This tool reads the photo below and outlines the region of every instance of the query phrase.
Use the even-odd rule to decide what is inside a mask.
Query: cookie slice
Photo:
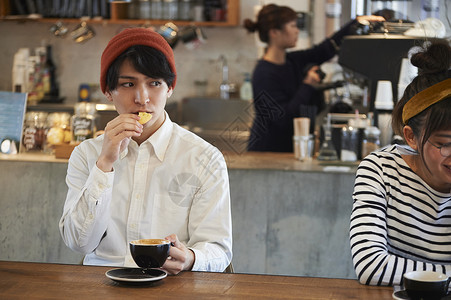
[[[140,124],[144,124],[148,122],[152,117],[153,116],[149,113],[145,112],[139,112],[138,114],[140,118],[139,122]]]

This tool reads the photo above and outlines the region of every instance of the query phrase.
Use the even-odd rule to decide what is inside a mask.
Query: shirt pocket
[[[160,235],[166,236],[170,234],[177,234],[180,240],[187,240],[188,234],[188,223],[192,199],[190,199],[188,204],[188,199],[184,199],[179,197],[175,198],[166,193],[162,194],[157,194],[154,204],[153,214],[153,226]]]

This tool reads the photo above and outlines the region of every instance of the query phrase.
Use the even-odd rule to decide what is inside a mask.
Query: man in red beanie
[[[114,104],[119,115],[107,124],[104,134],[94,139],[88,139],[75,148],[69,160],[67,176],[68,193],[59,226],[62,237],[68,247],[85,255],[84,264],[135,267],[128,245],[129,241],[145,238],[166,238],[173,243],[169,258],[162,267],[170,274],[176,274],[184,270],[222,272],[230,264],[232,256],[232,243],[229,184],[225,161],[220,151],[197,136],[172,122],[164,109],[167,100],[172,94],[176,81],[176,70],[172,49],[160,35],[149,29],[131,28],[124,30],[111,39],[104,51],[101,60],[101,88],[108,100]]]

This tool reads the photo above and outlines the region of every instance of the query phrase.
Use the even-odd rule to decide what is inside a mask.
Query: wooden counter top
[[[224,152],[224,155],[229,169],[257,169],[295,171],[302,171],[321,172],[326,171],[335,172],[354,173],[358,164],[357,162],[348,163],[339,161],[327,162],[319,161],[315,159],[302,162],[294,158],[294,153],[258,152],[248,152],[239,154]]]
[[[355,173],[358,162],[347,163],[338,161],[330,162],[323,162],[316,160],[302,162],[295,159],[292,153],[257,152],[247,152],[240,154],[229,152],[223,152],[225,158],[229,169],[279,170],[288,171],[322,172],[347,173]],[[0,160],[18,161],[39,162],[62,163],[67,163],[68,159],[56,159],[53,155],[38,153],[20,153],[22,154],[10,155],[0,154]]]
[[[183,272],[176,276],[169,276],[160,281],[153,282],[147,285],[137,286],[124,285],[116,283],[106,277],[105,273],[110,267],[10,262],[0,261],[0,298],[9,299],[97,299],[101,298],[112,299],[138,299],[142,298],[169,299],[311,299],[392,299],[393,288],[360,285],[356,280],[317,278],[307,277],[216,273],[200,272]]]
[[[69,159],[58,159],[56,158],[52,155],[40,153],[38,152],[34,153],[30,152],[32,153],[24,153],[12,155],[8,155],[0,153],[0,160],[12,161],[33,162],[42,162],[61,163],[67,163]]]

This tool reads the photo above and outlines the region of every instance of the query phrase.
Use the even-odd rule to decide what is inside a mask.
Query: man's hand
[[[184,244],[180,242],[178,238],[175,234],[171,234],[164,239],[171,241],[173,246],[171,246],[169,256],[168,258],[162,267],[165,270],[171,275],[175,275],[185,270],[191,270],[195,260],[195,256],[193,251],[187,248]]]
[[[143,127],[138,121],[139,119],[138,115],[134,114],[121,114],[109,122],[108,122],[105,128],[104,140],[100,156],[97,161],[97,167],[103,171],[108,172],[112,171],[113,163],[119,158],[119,154],[127,147],[132,137],[141,135]]]

